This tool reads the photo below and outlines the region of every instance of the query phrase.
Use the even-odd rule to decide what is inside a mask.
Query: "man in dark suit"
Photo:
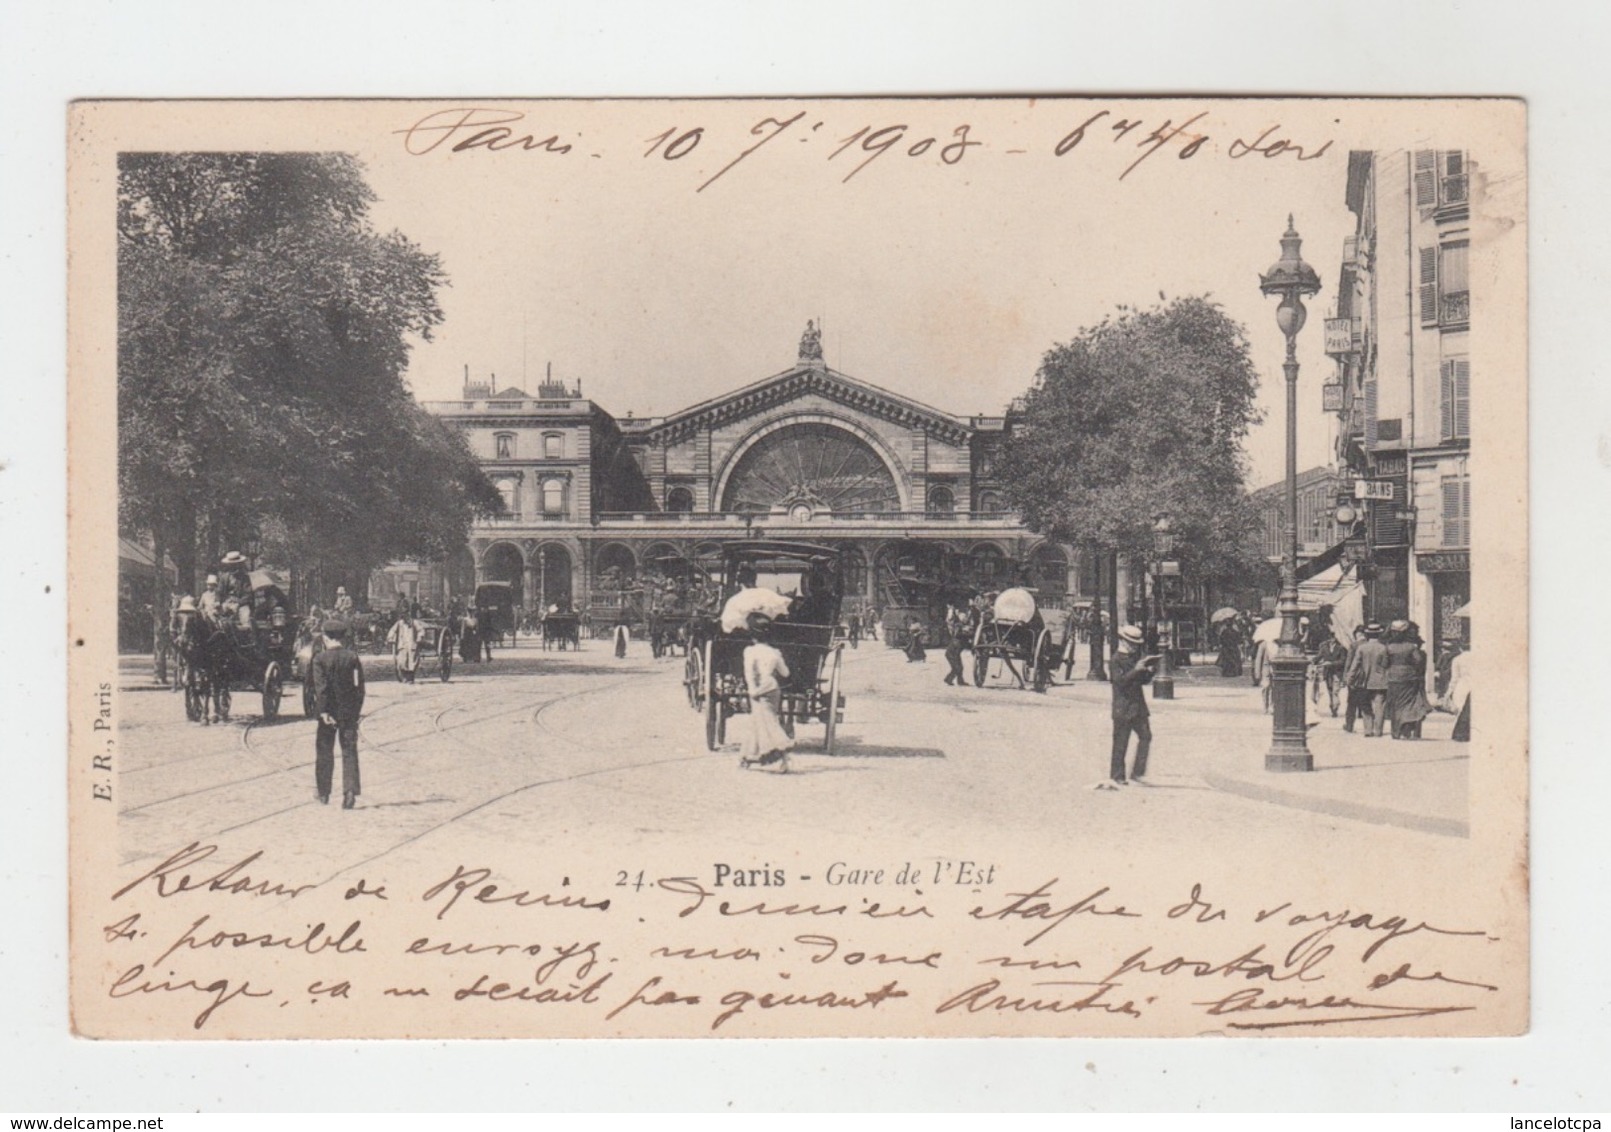
[[[1118,630],[1118,645],[1110,664],[1112,692],[1112,743],[1109,781],[1097,784],[1100,789],[1116,789],[1129,783],[1147,784],[1145,777],[1152,736],[1150,728],[1150,713],[1144,694],[1144,686],[1151,681],[1156,657],[1142,657],[1143,630],[1133,625],[1125,625]],[[1135,759],[1130,774],[1126,776],[1126,760],[1129,738],[1133,732],[1137,739]]]
[[[318,720],[315,767],[317,796],[320,803],[328,803],[333,779],[335,743],[339,735],[342,755],[343,809],[353,809],[360,787],[357,735],[365,694],[363,669],[358,656],[346,646],[347,624],[333,619],[324,624],[325,649],[315,656],[310,666],[315,710]]]
[[[1379,623],[1371,622],[1365,627],[1365,639],[1356,649],[1345,673],[1345,682],[1360,689],[1365,710],[1365,736],[1380,737],[1383,731],[1387,693],[1388,650],[1381,640],[1382,628]]]

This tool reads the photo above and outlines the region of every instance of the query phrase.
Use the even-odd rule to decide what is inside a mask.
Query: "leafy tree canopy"
[[[1000,465],[1008,499],[1032,529],[1071,543],[1148,560],[1154,556],[1154,523],[1168,515],[1178,550],[1206,577],[1228,578],[1263,565],[1250,537],[1258,517],[1246,497],[1242,441],[1261,415],[1255,404],[1258,380],[1243,329],[1205,296],[1176,299],[1146,311],[1126,309],[1048,351],[1008,435]]]
[[[292,567],[315,559],[363,568],[397,557],[436,557],[463,545],[473,513],[495,510],[499,499],[459,437],[416,404],[402,379],[412,335],[428,338],[442,317],[435,293],[447,282],[437,259],[395,232],[382,235],[369,222],[370,191],[356,159],[343,154],[131,153],[119,158],[118,356],[120,519],[126,529],[155,531],[174,552],[183,576],[194,573],[198,530],[213,547],[259,541],[273,560]]]

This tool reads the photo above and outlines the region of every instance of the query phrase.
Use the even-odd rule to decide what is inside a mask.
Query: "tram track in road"
[[[318,883],[325,884],[427,838],[450,826],[494,805],[535,789],[564,784],[588,778],[678,763],[700,761],[712,757],[706,751],[695,755],[686,755],[592,768],[523,783],[493,795],[428,826],[361,860],[344,865]],[[553,708],[589,695],[596,695],[613,690],[633,681],[634,677],[597,687],[584,688],[557,696],[531,709],[531,721],[545,733],[569,747],[579,747],[596,752],[608,753],[605,748],[581,742],[554,729],[542,718]],[[449,735],[454,741],[464,743],[455,735]],[[452,730],[461,730],[465,725],[457,725]],[[523,704],[519,711],[528,710]],[[439,716],[447,714],[447,708]]]
[[[304,771],[314,765],[310,760],[278,768],[243,778],[232,778],[223,782],[159,798],[120,810],[120,815],[138,813],[163,804],[190,798],[297,771]],[[265,755],[269,752],[256,749],[246,737],[254,727],[266,722],[260,718],[248,722],[241,732],[240,744],[251,754]],[[420,736],[403,736],[395,739],[366,744],[373,749],[382,749]],[[367,718],[371,721],[384,712],[408,702],[397,701],[379,708]],[[286,732],[284,737],[288,740],[306,741],[306,731]],[[212,752],[194,759],[218,757],[223,752]],[[193,761],[188,759],[175,761]],[[145,770],[156,768],[139,768]]]
[[[570,746],[582,746],[596,751],[602,748],[576,742],[541,722],[541,713],[559,703],[617,688],[628,681],[622,680],[599,687],[583,688],[556,696],[533,709],[529,703],[482,714],[459,723],[443,723],[444,718],[455,710],[468,710],[466,705],[454,704],[432,713],[430,728],[366,745],[367,750],[381,751],[425,737],[440,736],[478,754],[486,754],[486,748],[466,742],[457,732],[495,722],[509,716],[531,712],[534,722],[547,734]],[[305,773],[313,764],[310,759],[256,775],[156,799],[120,812],[124,814],[141,812],[169,803],[294,773]],[[299,810],[317,805],[316,801],[308,800],[249,817],[244,820],[214,830],[206,836],[220,836]],[[479,803],[356,865],[343,867],[336,875],[394,851],[496,801],[496,797]],[[384,786],[405,782],[439,772],[441,767],[432,766],[382,778],[376,785]],[[129,865],[162,856],[161,851],[126,859],[122,864]],[[515,794],[545,782],[538,782],[520,786],[507,793]],[[623,766],[582,773],[606,773],[613,769],[634,769]],[[392,707],[418,701],[402,700],[385,707]],[[548,780],[557,783],[566,778]]]

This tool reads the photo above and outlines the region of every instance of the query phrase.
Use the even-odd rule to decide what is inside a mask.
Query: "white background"
[[[283,2],[236,10],[220,3],[7,3],[0,18],[0,273],[5,405],[0,414],[0,604],[7,647],[0,675],[1,735],[0,1111],[34,1114],[205,1110],[750,1109],[1301,1109],[1345,1103],[1364,1109],[1473,1109],[1524,1114],[1604,1112],[1611,1106],[1611,955],[1605,802],[1611,794],[1604,696],[1611,636],[1605,569],[1611,499],[1611,385],[1593,346],[1604,339],[1609,232],[1604,45],[1611,40],[1603,7],[1527,3],[1130,3],[1084,12],[1056,3],[583,4]],[[1532,581],[1534,1025],[1526,1039],[1449,1042],[1361,1040],[1228,1041],[122,1044],[71,1039],[66,1008],[64,397],[64,169],[66,102],[76,97],[1049,93],[1176,93],[1518,94],[1529,98],[1531,135]]]

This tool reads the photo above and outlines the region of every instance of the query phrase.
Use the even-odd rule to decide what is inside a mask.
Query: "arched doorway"
[[[984,591],[998,590],[1012,584],[1005,552],[994,543],[979,543],[970,550],[968,567],[973,585]]]
[[[556,605],[561,609],[573,608],[572,572],[573,560],[568,548],[558,543],[548,543],[540,547],[537,553],[538,585],[542,594],[542,607],[544,611]]]
[[[596,625],[609,625],[619,621],[633,622],[639,619],[638,604],[636,597],[637,571],[636,560],[630,547],[621,543],[609,543],[595,551],[591,590],[592,615]]]
[[[482,555],[482,582],[505,582],[511,586],[514,605],[523,606],[523,579],[525,563],[522,553],[515,545],[506,542],[494,544]]]

